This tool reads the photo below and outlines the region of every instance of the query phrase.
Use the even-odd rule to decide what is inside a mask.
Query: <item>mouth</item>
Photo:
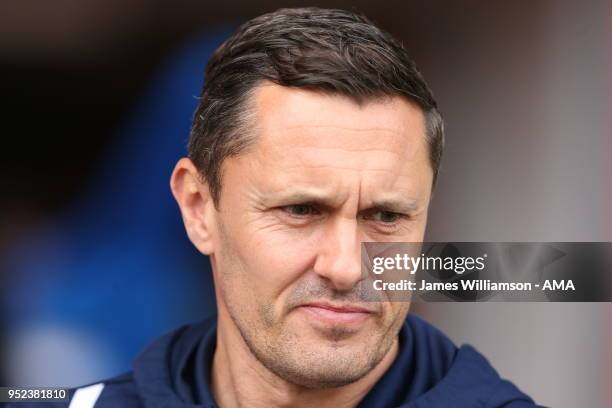
[[[341,305],[325,302],[314,302],[310,303],[304,304],[298,308],[301,310],[310,318],[324,324],[331,325],[348,325],[361,323],[375,314],[375,310],[355,305]]]

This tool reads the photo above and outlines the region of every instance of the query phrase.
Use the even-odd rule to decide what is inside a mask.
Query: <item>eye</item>
[[[364,215],[365,220],[373,221],[381,225],[386,226],[392,226],[402,220],[408,217],[407,215],[386,210],[374,209]]]
[[[375,221],[383,223],[389,223],[391,224],[397,221],[402,218],[402,215],[394,212],[381,210],[382,211],[377,211],[373,213],[372,218]]]
[[[316,215],[320,212],[313,206],[308,204],[296,204],[294,205],[290,205],[282,207],[283,210],[291,215],[299,217],[305,217],[311,215]]]

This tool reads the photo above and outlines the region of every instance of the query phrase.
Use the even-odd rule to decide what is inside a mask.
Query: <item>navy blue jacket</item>
[[[400,332],[400,350],[396,359],[388,370],[359,404],[359,408],[417,408],[478,407],[531,408],[536,407],[532,400],[511,383],[501,378],[482,355],[470,346],[457,347],[437,329],[417,317],[410,315]],[[211,369],[216,340],[216,318],[197,324],[185,326],[157,340],[136,359],[132,372],[103,382],[71,391],[71,402],[59,404],[30,404],[31,408],[162,408],[211,408],[217,407],[210,389]],[[26,408],[29,404],[8,405],[12,408]]]

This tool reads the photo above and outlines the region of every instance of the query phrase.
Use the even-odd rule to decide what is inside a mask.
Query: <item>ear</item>
[[[186,158],[182,158],[177,163],[171,176],[170,185],[173,194],[179,206],[188,237],[197,249],[202,253],[206,255],[212,254],[214,250],[213,240],[215,228],[215,216],[216,210],[209,189],[208,184],[202,180],[198,170],[190,159]]]

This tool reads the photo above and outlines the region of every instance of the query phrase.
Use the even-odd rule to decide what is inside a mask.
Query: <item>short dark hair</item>
[[[219,204],[221,189],[221,167],[224,159],[242,152],[255,138],[247,128],[249,116],[247,106],[253,90],[264,80],[283,86],[301,88],[349,97],[359,104],[374,98],[393,96],[402,96],[417,104],[424,112],[430,160],[434,174],[434,186],[436,181],[444,143],[443,121],[432,93],[403,46],[389,34],[378,28],[365,17],[345,10],[312,8],[279,9],[255,18],[245,23],[214,52],[206,67],[204,86],[193,121],[188,148],[190,157],[208,184],[215,206]]]

